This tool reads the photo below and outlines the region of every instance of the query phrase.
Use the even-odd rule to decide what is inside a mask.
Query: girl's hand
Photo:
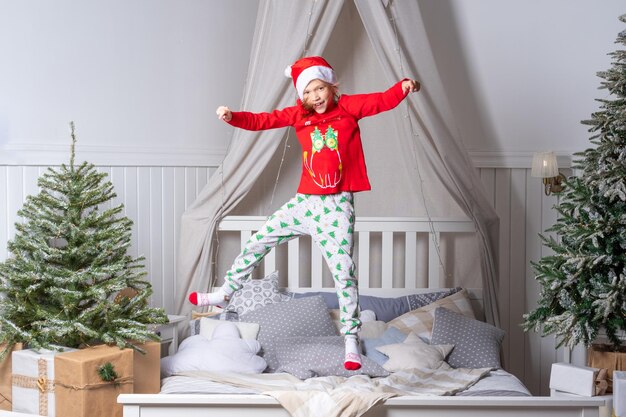
[[[216,113],[218,117],[218,119],[228,122],[232,119],[232,113],[230,109],[225,106],[221,106],[217,108]]]
[[[420,87],[420,83],[415,80],[410,79],[408,80],[403,81],[402,86],[403,92],[406,94],[411,92],[415,92],[419,91]]]

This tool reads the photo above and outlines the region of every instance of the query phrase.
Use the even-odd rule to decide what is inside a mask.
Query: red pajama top
[[[332,194],[345,191],[352,192],[371,190],[368,178],[358,122],[361,118],[374,115],[394,108],[409,94],[402,91],[402,82],[398,82],[385,92],[353,95],[341,95],[336,105],[332,106],[324,113],[303,114],[302,106],[294,106],[268,113],[232,112],[231,125],[248,130],[261,130],[293,126],[302,148],[302,174],[297,192],[305,194]]]

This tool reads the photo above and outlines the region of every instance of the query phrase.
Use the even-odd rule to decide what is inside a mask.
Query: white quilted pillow
[[[176,373],[188,371],[235,372],[244,373],[260,373],[266,368],[267,364],[265,360],[256,354],[260,351],[260,344],[257,340],[241,339],[237,328],[233,322],[221,322],[219,326],[214,329],[213,336],[211,340],[201,335],[197,335],[186,338],[181,344],[176,354],[161,359],[161,376],[166,377]]]

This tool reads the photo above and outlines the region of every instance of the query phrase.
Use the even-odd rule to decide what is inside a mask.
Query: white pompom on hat
[[[337,80],[333,69],[324,58],[317,56],[310,57],[305,57],[298,60],[293,64],[285,69],[285,77],[292,78],[300,100],[303,100],[303,93],[307,85],[314,79],[319,79],[331,84],[336,84]]]

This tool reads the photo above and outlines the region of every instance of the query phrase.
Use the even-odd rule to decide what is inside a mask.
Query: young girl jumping
[[[353,193],[371,189],[367,175],[358,122],[361,118],[374,115],[394,108],[411,92],[419,91],[420,83],[410,79],[402,80],[384,92],[358,95],[339,95],[334,70],[322,57],[313,56],[300,59],[286,69],[285,75],[292,78],[299,98],[296,105],[269,113],[234,112],[222,105],[216,110],[218,118],[236,127],[254,131],[293,126],[302,148],[302,175],[296,195],[268,218],[267,222],[248,242],[227,273],[221,288],[212,293],[190,293],[189,302],[198,305],[224,305],[270,250],[279,244],[302,235],[310,235],[321,251],[333,276],[340,307],[341,332],[345,338],[345,369],[354,370],[361,368],[358,335],[361,325],[358,298],[358,282],[352,257],[354,221]]]

